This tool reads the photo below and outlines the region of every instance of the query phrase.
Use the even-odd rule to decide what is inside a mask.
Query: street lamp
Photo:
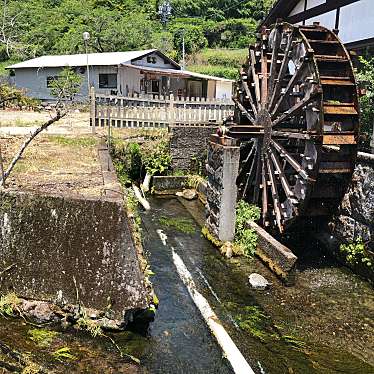
[[[83,34],[83,38],[85,46],[85,49],[87,61],[86,60],[87,66],[87,77],[88,93],[88,97],[90,94],[90,81],[89,64],[88,46],[88,41],[90,40],[90,36],[89,32],[84,32]]]
[[[87,83],[88,93],[87,91],[88,98],[88,102],[90,102],[91,89],[90,84],[90,78],[89,63],[88,44],[89,39],[90,41],[90,36],[89,32],[84,32],[83,34],[83,38],[85,46],[86,58],[87,79]],[[93,117],[92,119],[91,117],[92,125],[92,133],[95,134],[95,117]],[[93,98],[92,96],[91,100],[95,100],[94,96]]]

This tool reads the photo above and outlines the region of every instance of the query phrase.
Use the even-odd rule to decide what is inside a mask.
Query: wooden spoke
[[[242,84],[247,96],[254,114],[256,117],[257,113],[257,109],[255,104],[251,93],[248,85],[246,81],[245,83],[244,80]]]
[[[305,97],[292,107],[286,112],[275,120],[274,120],[272,125],[273,127],[281,123],[287,119],[294,116],[304,109],[304,107],[314,100],[317,94],[317,92],[315,92],[306,97]]]
[[[256,97],[257,105],[260,106],[261,100],[261,95],[260,90],[259,79],[257,74],[255,68],[256,63],[255,52],[253,48],[251,48],[250,51],[250,56],[252,73],[252,77],[254,82],[255,88],[255,93]]]
[[[255,125],[255,120],[246,109],[237,99],[234,99],[235,104],[237,105],[243,115],[245,115],[252,124],[253,125]]]
[[[254,155],[256,148],[255,144],[252,142],[251,141],[252,146],[249,152],[247,157],[244,161],[245,163],[249,163],[248,162],[253,155]]]
[[[271,111],[271,115],[274,119],[274,116],[278,113],[281,106],[284,102],[284,101],[288,96],[295,85],[298,81],[307,64],[303,61],[301,65],[298,68],[293,76],[290,80],[285,90],[281,95],[273,110]]]
[[[262,157],[258,156],[257,171],[256,169],[255,183],[253,195],[253,203],[256,204],[258,203],[260,195],[260,186],[261,180],[262,162],[263,162]]]
[[[271,99],[274,88],[275,78],[277,71],[277,64],[279,53],[279,49],[281,41],[281,36],[283,35],[281,33],[277,28],[275,38],[274,45],[272,53],[269,81],[269,96]]]
[[[246,171],[247,171],[250,159],[255,155],[256,147],[254,143],[253,142],[249,142],[249,146],[251,144],[252,146],[249,151],[247,156],[241,161],[241,166],[238,175],[241,176],[245,170]],[[247,148],[249,148],[248,146]]]
[[[279,95],[281,91],[283,78],[287,70],[290,59],[290,53],[292,45],[293,37],[293,33],[290,33],[289,36],[285,52],[280,69],[278,76],[275,83],[275,87],[272,94],[269,106],[269,110],[271,111],[275,102],[276,99]]]
[[[262,49],[261,54],[262,58],[261,59],[261,73],[262,77],[261,82],[261,105],[263,109],[267,105],[268,97],[268,62],[266,53],[264,53],[264,49]]]
[[[268,189],[267,174],[265,166],[263,163],[262,168],[262,214],[263,224],[265,227],[269,225],[268,218]]]
[[[255,155],[253,162],[252,162],[250,170],[248,174],[247,173],[247,178],[245,186],[243,192],[243,197],[246,197],[248,190],[252,184],[254,179],[255,173],[255,169],[258,163],[257,161],[258,155]]]
[[[272,135],[275,136],[283,137],[287,138],[296,139],[309,140],[313,137],[310,134],[306,133],[298,132],[294,131],[294,132],[291,131],[275,130],[273,132],[272,130]]]
[[[297,201],[290,185],[286,177],[280,162],[276,154],[270,148],[269,153],[272,161],[275,167],[275,169],[281,182],[284,191],[286,195],[289,199],[293,200],[294,204]]]
[[[309,179],[308,174],[304,171],[302,167],[285,149],[278,143],[271,139],[271,145],[277,150],[281,157],[285,159],[295,170],[298,173],[305,179]]]
[[[279,200],[279,196],[276,182],[274,170],[271,163],[270,163],[268,158],[266,156],[266,163],[269,176],[269,180],[270,182],[272,195],[274,212],[278,228],[281,233],[283,232],[283,226],[282,222],[284,213]]]

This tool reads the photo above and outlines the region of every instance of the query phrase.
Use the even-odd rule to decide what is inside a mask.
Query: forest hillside
[[[238,56],[244,55],[243,50],[254,40],[257,24],[262,20],[274,1],[270,0],[160,0],[9,0],[1,0],[0,63],[2,67],[14,62],[47,54],[69,54],[85,52],[81,33],[88,31],[91,35],[89,46],[89,52],[105,52],[157,48],[177,60],[181,60],[182,40],[184,34],[186,51],[189,56],[188,60],[195,71],[218,74],[222,76],[233,77],[233,62],[238,62]],[[226,51],[233,49],[242,49],[242,51]]]

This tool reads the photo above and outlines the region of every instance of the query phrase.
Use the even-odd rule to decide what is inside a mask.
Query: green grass
[[[50,136],[49,139],[53,142],[57,144],[62,146],[79,147],[91,147],[97,145],[98,140],[94,137],[76,137],[54,136]]]
[[[238,77],[238,70],[245,61],[248,54],[247,49],[205,49],[190,57],[188,64],[188,70],[203,74],[215,76],[223,78],[236,80]]]
[[[14,122],[4,121],[0,121],[0,127],[34,127],[34,126],[38,127],[42,125],[45,121],[41,120],[37,120],[31,121],[23,120],[19,118],[17,118]]]
[[[239,68],[229,68],[224,66],[202,65],[191,65],[193,66],[188,66],[188,70],[201,74],[203,74],[222,78],[235,80],[237,79],[239,74],[238,75]]]
[[[199,64],[218,66],[222,66],[232,68],[237,68],[243,64],[248,54],[248,49],[204,49],[194,58],[201,63]]]
[[[187,218],[172,218],[163,216],[159,218],[159,223],[163,226],[176,229],[178,231],[188,234],[192,234],[196,231],[192,220]]]

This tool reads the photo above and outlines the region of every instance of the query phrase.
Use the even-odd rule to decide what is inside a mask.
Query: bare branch
[[[14,168],[16,164],[22,156],[24,152],[27,147],[38,134],[45,130],[54,123],[58,121],[67,115],[67,111],[61,112],[57,108],[56,116],[55,116],[51,119],[38,128],[33,132],[31,134],[28,139],[24,141],[16,155],[15,155],[6,171],[4,173],[0,181],[0,185],[4,184]]]

